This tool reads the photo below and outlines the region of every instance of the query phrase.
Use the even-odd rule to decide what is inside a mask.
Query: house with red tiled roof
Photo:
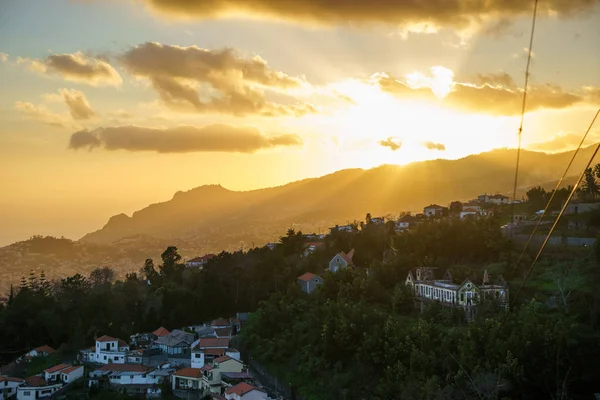
[[[187,267],[201,267],[205,266],[208,262],[208,261],[217,256],[214,254],[207,254],[205,255],[200,257],[196,257],[187,261],[186,264]]]
[[[118,364],[124,364],[126,361],[127,354],[130,348],[126,342],[120,339],[105,335],[104,335],[96,339],[96,346],[91,348],[85,349],[80,351],[81,357],[83,361],[100,363],[105,364],[113,363]]]
[[[222,378],[222,373],[242,373],[245,369],[242,362],[227,355],[223,355],[212,360],[212,365],[210,364],[205,365],[205,370],[202,381],[202,389],[211,393],[221,393],[221,389],[223,385]],[[211,367],[207,369],[206,367]]]
[[[463,219],[468,217],[471,218],[478,216],[480,213],[479,209],[474,207],[466,207],[465,209],[464,207],[460,213],[460,218]]]
[[[210,361],[226,354],[230,344],[230,338],[224,338],[202,337],[192,344],[191,359],[191,366],[195,368],[200,368]]]
[[[301,290],[307,293],[313,292],[317,287],[323,283],[323,279],[317,275],[311,272],[307,272],[297,278],[297,282]]]
[[[448,208],[446,207],[435,204],[431,204],[431,205],[424,207],[423,212],[424,215],[428,217],[441,217],[448,213]]]
[[[0,376],[0,400],[8,399],[16,395],[17,391],[17,387],[25,383],[25,379],[10,377],[6,377]]]
[[[325,242],[307,242],[304,249],[303,253],[303,257],[306,257],[313,253],[319,249],[321,249],[325,247]]]
[[[201,368],[184,368],[174,372],[171,379],[172,390],[193,390],[197,391],[201,390],[202,386],[202,380],[203,374],[205,370]]]
[[[160,337],[166,336],[170,334],[170,331],[165,328],[161,326],[159,328],[152,332],[155,336]]]
[[[245,382],[241,382],[225,391],[225,398],[228,400],[257,400],[268,399],[267,393],[263,390],[256,387]]]
[[[44,379],[49,382],[58,380],[60,376],[60,372],[67,369],[71,367],[71,365],[67,364],[59,364],[52,367],[48,368],[44,370]]]
[[[352,261],[354,254],[354,248],[347,253],[343,252],[343,251],[335,255],[329,263],[329,267],[328,269],[332,272],[337,272],[339,269],[353,266],[353,261]]]
[[[48,398],[54,393],[63,387],[63,383],[59,382],[48,382],[40,376],[35,375],[25,379],[25,382],[20,385],[16,388],[16,398],[19,400],[33,399]]]

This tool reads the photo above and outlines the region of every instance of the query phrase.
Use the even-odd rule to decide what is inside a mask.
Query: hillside
[[[273,239],[286,228],[293,225],[304,230],[326,231],[329,226],[361,218],[368,212],[376,215],[410,210],[415,211],[430,203],[446,204],[454,200],[467,200],[481,193],[512,192],[516,152],[512,150],[502,149],[457,160],[438,160],[415,163],[404,166],[382,166],[368,170],[356,169],[344,170],[318,178],[303,180],[278,187],[242,192],[231,191],[217,185],[204,186],[185,192],[179,192],[169,201],[148,206],[129,217],[123,214],[111,218],[102,229],[84,236],[80,241],[88,243],[110,243],[120,238],[143,233],[147,235],[173,240],[182,239],[191,240],[197,244],[206,243],[208,251],[216,251],[233,246],[239,246],[240,242],[262,244]],[[519,196],[530,186],[556,181],[571,156],[571,152],[555,154],[522,151]],[[582,169],[585,156],[591,153],[591,149],[584,149],[573,171]]]
[[[516,150],[501,149],[456,160],[437,160],[415,163],[404,166],[382,166],[368,170],[356,169],[343,170],[318,178],[308,179],[272,188],[241,192],[228,190],[218,185],[202,186],[186,192],[177,192],[171,200],[151,205],[128,216],[124,214],[113,216],[102,229],[88,234],[76,242],[63,239],[38,238],[13,244],[0,249],[0,293],[6,293],[10,283],[16,283],[32,269],[39,271],[43,269],[49,278],[65,277],[76,272],[87,273],[97,267],[109,265],[122,272],[140,269],[145,258],[158,258],[167,245],[176,245],[184,257],[262,245],[275,240],[288,228],[292,226],[305,232],[327,232],[330,226],[364,218],[368,211],[374,216],[405,211],[417,211],[431,203],[446,204],[455,200],[468,200],[482,193],[508,193],[512,190]],[[522,151],[519,198],[528,187],[539,184],[549,187],[558,179],[573,152],[553,154]],[[593,149],[584,149],[572,171],[580,171]]]

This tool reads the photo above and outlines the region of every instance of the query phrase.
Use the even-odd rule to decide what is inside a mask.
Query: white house
[[[217,256],[214,254],[207,254],[201,257],[196,257],[186,262],[186,266],[189,267],[202,267],[206,265],[210,259],[211,259]]]
[[[61,378],[60,374],[62,370],[65,370],[72,367],[71,365],[67,364],[59,364],[44,370],[44,379],[48,382],[58,381],[62,379]]]
[[[223,385],[221,377],[221,373],[240,373],[244,370],[244,366],[242,362],[226,355],[217,358],[213,360],[212,365],[205,365],[203,369],[202,387],[205,391],[209,391],[212,393],[220,393]]]
[[[469,279],[465,279],[461,284],[456,284],[452,282],[451,275],[447,273],[444,279],[436,280],[433,275],[433,270],[430,268],[417,268],[414,274],[410,271],[405,282],[407,286],[411,287],[416,298],[424,300],[436,301],[447,304],[456,306],[465,307],[475,306],[483,299],[493,299],[507,305],[509,300],[508,286],[501,276],[498,277],[498,282],[495,284],[489,284],[489,276],[485,270],[481,286],[475,284]]]
[[[269,399],[266,392],[256,387],[244,382],[242,382],[224,391],[226,400],[258,400]]]
[[[146,394],[147,397],[153,397],[160,396],[161,391],[160,388],[165,379],[169,379],[174,370],[167,362],[158,368],[154,368],[137,364],[113,364],[105,365],[89,373],[88,387],[104,387],[105,385],[122,390],[124,389],[127,393],[135,395],[142,395]]]
[[[23,379],[11,377],[6,377],[0,376],[0,400],[5,400],[10,398],[14,396],[17,392],[17,387],[25,383],[25,380]]]
[[[346,268],[353,265],[354,248],[347,253],[347,254],[343,251],[335,255],[329,263],[329,270],[332,272],[337,272],[341,268]]]
[[[81,353],[84,361],[106,364],[112,363],[117,364],[122,364],[126,363],[126,359],[129,349],[129,345],[123,340],[105,335],[97,339],[96,340],[96,346],[89,349],[82,350]]]
[[[227,353],[230,343],[230,338],[219,338],[205,337],[199,339],[192,345],[191,358],[191,364],[192,368],[201,368],[210,361]]]
[[[460,213],[460,218],[463,219],[469,216],[476,216],[480,215],[480,211],[474,208],[463,208],[461,212]]]
[[[395,224],[395,231],[398,232],[402,232],[410,228],[411,223],[415,223],[416,218],[409,214],[406,214],[398,219]]]
[[[83,377],[84,373],[84,368],[81,364],[76,366],[70,366],[67,368],[60,371],[60,375],[59,379],[65,384],[69,384]]]
[[[379,225],[383,225],[385,222],[385,217],[372,217],[371,219],[371,223]]]
[[[489,196],[488,202],[494,204],[502,205],[503,204],[508,204],[510,199],[508,196],[506,196],[499,194]]]
[[[330,233],[332,233],[336,231],[339,232],[353,232],[355,229],[353,225],[345,225],[337,226],[330,228]]]
[[[43,345],[31,350],[22,356],[21,357],[21,358],[32,357],[42,357],[47,356],[56,352],[56,350],[51,347],[47,345]]]
[[[297,282],[301,290],[306,293],[310,293],[314,291],[317,287],[323,283],[323,279],[317,275],[313,273],[308,272],[297,278]]]
[[[172,390],[195,390],[199,391],[203,389],[202,388],[203,368],[190,368],[185,368],[175,371],[172,376],[171,380]]]
[[[435,204],[431,204],[431,205],[424,207],[424,211],[423,214],[428,217],[442,217],[447,210],[447,207],[445,207]]]
[[[17,387],[17,400],[30,400],[44,398],[50,398],[51,395],[62,388],[63,384],[61,383],[52,383],[46,382],[41,376],[33,376],[26,379],[24,384]]]

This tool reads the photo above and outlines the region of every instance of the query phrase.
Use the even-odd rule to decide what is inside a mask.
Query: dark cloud
[[[174,46],[148,42],[130,49],[123,54],[120,58],[127,70],[134,75],[148,79],[164,103],[171,108],[185,111],[227,113],[238,115],[256,114],[265,116],[294,115],[298,116],[316,111],[312,105],[295,103],[285,104],[268,101],[264,89],[284,93],[287,89],[298,88],[305,82],[271,69],[261,57],[245,58],[233,49],[209,50],[194,46],[186,47]]]
[[[75,120],[84,120],[92,118],[95,114],[88,101],[84,94],[80,91],[72,89],[62,89],[60,92],[67,106],[68,106],[71,117]]]
[[[523,94],[511,77],[505,73],[486,75],[479,75],[470,83],[455,82],[451,90],[443,99],[439,100],[443,105],[472,112],[483,113],[495,115],[518,115],[521,110],[522,98]],[[574,93],[566,91],[560,86],[549,84],[543,85],[531,85],[528,90],[527,105],[527,112],[542,109],[561,109],[585,102],[592,102],[597,95],[594,88],[588,88],[581,92]],[[429,87],[412,88],[400,80],[395,79],[384,74],[377,74],[376,81],[381,89],[402,98],[439,101]]]
[[[88,57],[80,52],[70,54],[54,54],[49,56],[43,60],[38,60],[20,59],[20,61],[29,64],[31,70],[44,74],[59,74],[66,80],[89,84],[94,86],[107,85],[117,86],[121,84],[122,80],[117,71],[103,58],[98,58]]]
[[[423,144],[427,149],[432,150],[445,151],[446,149],[445,145],[440,143],[436,143],[431,141],[426,141],[428,142],[424,142]]]
[[[390,148],[393,151],[400,149],[402,145],[402,141],[396,140],[393,139],[395,138],[389,137],[387,139],[379,141],[379,143],[381,146]]]
[[[506,19],[524,15],[531,15],[533,2],[522,0],[379,0],[374,2],[362,0],[313,0],[309,1],[293,0],[143,0],[154,9],[166,14],[186,18],[210,19],[226,16],[246,15],[255,17],[280,19],[292,21],[327,24],[356,24],[384,23],[396,25],[430,24],[430,25],[454,28],[463,28],[474,22],[478,22],[487,17],[497,17]],[[563,15],[589,10],[596,4],[597,0],[540,0],[538,9],[541,15],[551,12]]]
[[[201,127],[184,126],[162,129],[132,126],[101,127],[94,130],[83,130],[73,133],[70,139],[69,148],[74,149],[86,148],[90,150],[99,147],[109,150],[146,151],[152,151],[160,153],[215,152],[229,152],[252,153],[261,149],[271,148],[277,146],[293,146],[303,143],[297,135],[289,134],[274,136],[266,136],[259,129],[252,127],[221,124],[214,124]]]

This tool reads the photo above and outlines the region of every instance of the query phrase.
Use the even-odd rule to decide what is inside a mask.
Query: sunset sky
[[[348,168],[362,168],[440,158],[457,158],[501,147],[515,147],[533,2],[525,0],[468,1],[464,0],[345,0],[0,0],[0,246],[38,233],[77,238],[102,226],[112,214],[130,213],[153,202],[168,200],[176,191],[216,182],[233,191],[267,187]],[[575,147],[600,103],[600,0],[540,0],[533,54],[528,105],[523,134],[523,146],[534,150],[563,151]],[[597,130],[590,138],[590,144],[600,136]]]

